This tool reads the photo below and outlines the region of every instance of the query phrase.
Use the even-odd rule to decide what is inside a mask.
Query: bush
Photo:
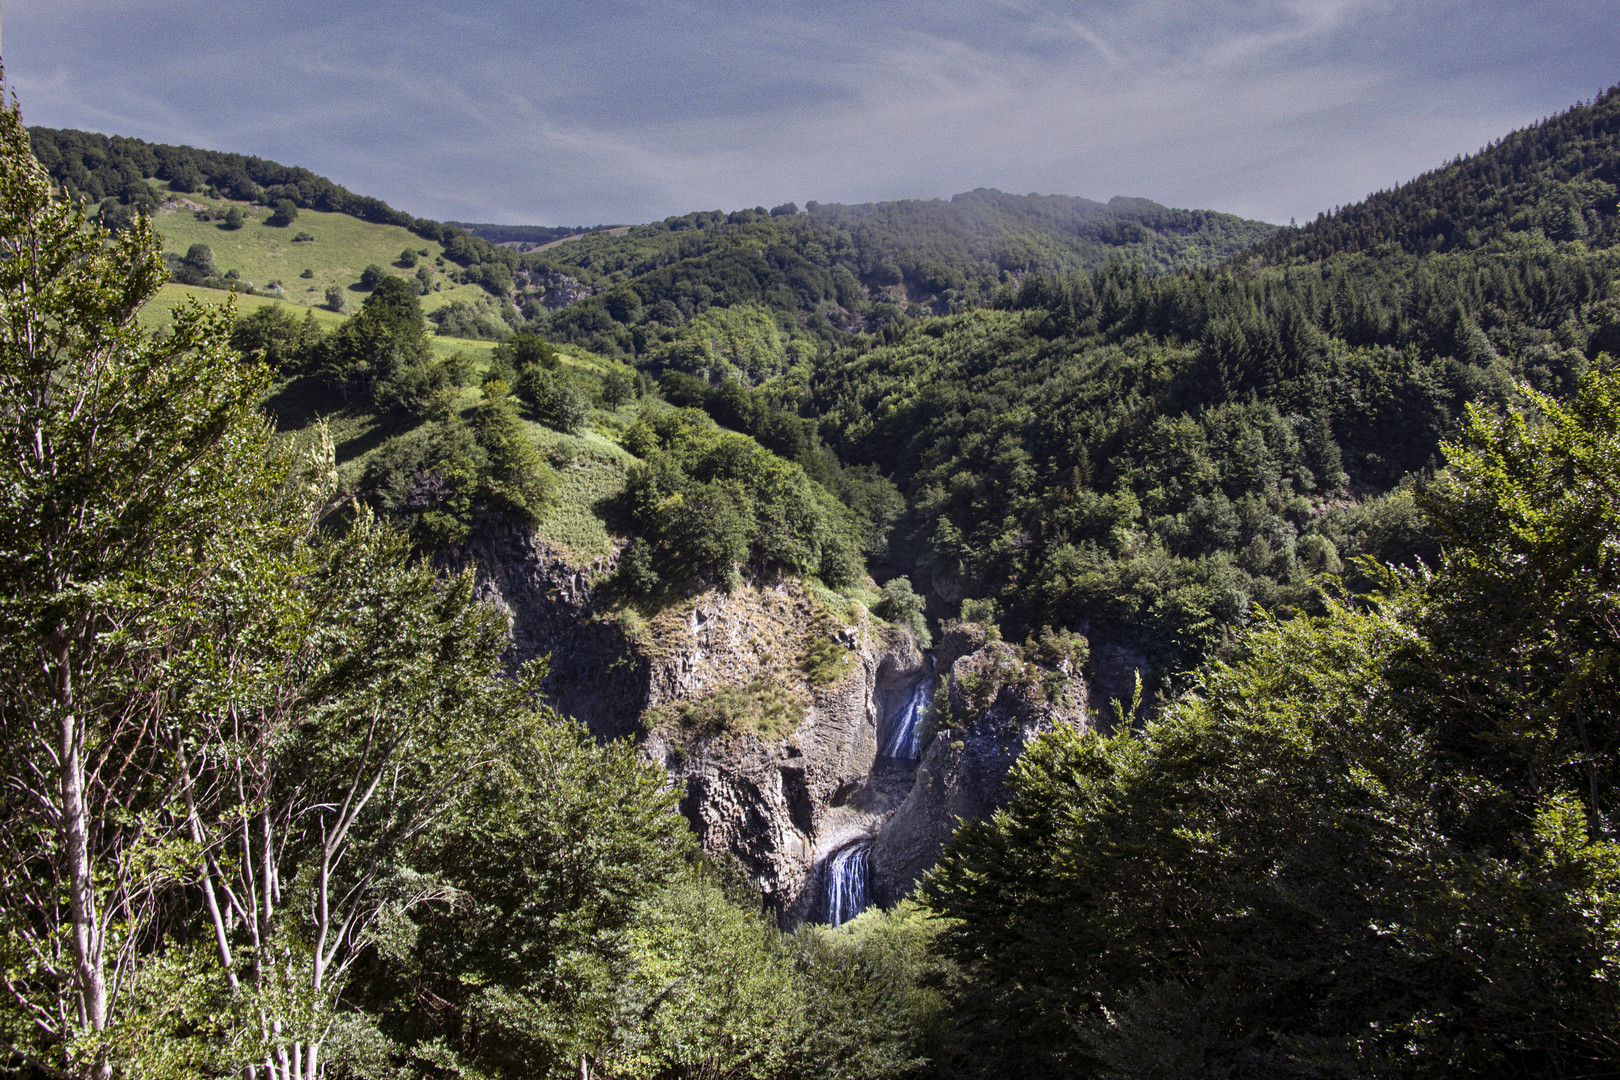
[[[378,384],[374,392],[374,400],[379,410],[401,412],[417,420],[444,420],[449,418],[459,394],[459,387],[447,363],[434,359],[425,359],[406,365]]]
[[[340,312],[344,310],[346,300],[343,288],[337,285],[331,285],[326,288],[324,296],[324,303],[327,308],[335,312]]]
[[[571,434],[580,430],[589,418],[591,408],[590,399],[567,379],[536,365],[523,368],[517,378],[516,392],[518,397],[530,406],[537,418],[554,429]]]
[[[881,598],[872,610],[881,618],[905,627],[924,649],[931,644],[931,637],[924,615],[924,599],[915,592],[909,578],[902,576],[891,579],[883,585]]]
[[[232,205],[227,211],[223,220],[223,227],[228,230],[237,230],[243,227],[246,217],[240,207]]]
[[[212,277],[217,275],[217,266],[214,255],[209,244],[198,243],[190,246],[184,259],[185,263],[203,277]]]
[[[602,396],[604,405],[610,409],[615,409],[632,400],[635,395],[635,384],[628,374],[618,370],[613,370],[604,378],[602,386]]]
[[[644,595],[652,593],[662,582],[654,567],[652,551],[646,540],[635,536],[621,553],[615,573],[615,581],[622,591],[631,595]]]
[[[557,371],[560,366],[560,360],[553,345],[540,335],[527,331],[521,331],[513,335],[495,348],[494,353],[496,360],[507,365],[513,372],[520,372],[532,365],[536,365],[548,371]]]
[[[437,326],[436,332],[439,336],[456,337],[483,340],[499,340],[507,336],[510,328],[503,322],[485,310],[462,300],[455,300],[433,312],[429,317]],[[417,280],[419,285],[423,282],[419,274]]]
[[[484,447],[489,459],[489,470],[486,487],[494,501],[532,523],[538,520],[540,512],[553,496],[556,486],[556,476],[544,461],[523,427],[509,398],[503,394],[496,394],[479,407],[473,422],[480,445]]]
[[[412,249],[406,248],[402,252],[395,264],[406,269],[414,268],[417,264],[418,260],[418,256],[416,251]]]
[[[375,289],[388,275],[385,269],[377,264],[370,264],[364,268],[359,279],[359,283],[362,289],[369,290]]]
[[[230,341],[233,348],[247,356],[262,360],[274,370],[283,375],[302,373],[314,367],[324,338],[322,331],[310,311],[301,320],[281,305],[267,305],[239,317],[232,330]]]
[[[293,223],[298,215],[298,207],[292,200],[284,198],[276,200],[273,207],[273,212],[266,222],[267,226],[284,227]]]

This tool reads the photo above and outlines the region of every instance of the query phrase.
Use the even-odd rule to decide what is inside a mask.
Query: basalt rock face
[[[904,792],[893,781],[873,774],[881,719],[925,667],[909,635],[871,619],[858,607],[845,617],[832,614],[794,580],[744,586],[730,594],[707,592],[650,622],[643,636],[649,665],[646,751],[683,787],[682,808],[708,851],[734,856],[787,925],[813,915],[818,891],[818,867],[825,856],[853,839],[873,833]],[[705,730],[702,715],[738,688],[755,688],[760,698],[792,702],[788,714],[767,725],[744,717],[720,730]]]
[[[986,642],[983,629],[969,625],[954,630],[941,642],[939,666],[946,681],[946,704],[908,794],[877,832],[870,857],[874,898],[881,904],[897,903],[936,862],[961,820],[987,816],[1011,797],[1006,781],[1009,770],[1032,739],[1058,725],[1089,727],[1085,680],[1067,659],[1045,664],[1026,658],[1019,649],[1002,642]]]
[[[1085,683],[1071,665],[1042,666],[969,624],[941,640],[932,672],[909,633],[871,618],[860,605],[823,602],[798,580],[750,581],[733,591],[699,590],[634,627],[633,634],[598,610],[594,582],[613,568],[611,557],[582,565],[523,526],[494,516],[479,522],[467,544],[440,557],[447,570],[476,565],[478,594],[511,616],[510,664],[550,655],[546,692],[560,711],[584,722],[599,739],[637,738],[648,757],[664,766],[680,793],[680,807],[709,853],[735,858],[786,925],[824,916],[824,877],[828,857],[855,842],[871,843],[871,892],[877,903],[895,903],[936,860],[960,818],[987,814],[1007,798],[1006,772],[1032,737],[1057,723],[1086,724]],[[881,758],[880,740],[925,678],[946,685],[944,716],[924,722],[938,731],[920,764]]]
[[[635,734],[646,699],[646,667],[618,627],[595,617],[593,577],[612,569],[613,559],[596,559],[584,568],[571,562],[563,551],[537,536],[531,528],[501,516],[491,515],[480,518],[466,544],[440,555],[440,564],[454,572],[473,565],[477,570],[477,595],[509,615],[511,642],[506,659],[512,668],[537,657],[550,655],[545,690],[558,710],[584,723],[598,739],[612,739]]]

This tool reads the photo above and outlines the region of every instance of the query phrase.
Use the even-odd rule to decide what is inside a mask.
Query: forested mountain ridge
[[[1299,229],[1284,229],[1240,256],[1240,260],[1272,264],[1394,245],[1411,254],[1523,245],[1541,239],[1557,242],[1583,241],[1594,247],[1613,246],[1620,234],[1620,94],[1614,87],[1586,102],[1535,125],[1515,131],[1482,149],[1396,187],[1327,213]]]
[[[1536,234],[1533,243],[1410,253],[1392,245],[1270,265],[1245,255],[1222,270],[1152,276],[1119,264],[1063,278],[1032,276],[999,294],[993,307],[917,324],[891,343],[821,355],[807,406],[843,457],[893,475],[909,506],[895,536],[892,570],[937,583],[937,592],[991,602],[1020,634],[1046,624],[1076,627],[1130,643],[1163,672],[1187,669],[1226,633],[1264,609],[1286,613],[1313,602],[1313,574],[1336,573],[1356,554],[1433,557],[1402,485],[1425,470],[1469,403],[1500,410],[1516,399],[1517,381],[1564,394],[1602,353],[1620,351],[1620,310],[1609,214],[1579,239]],[[1572,199],[1596,180],[1549,186],[1544,177],[1570,161],[1565,138],[1533,128],[1504,140],[1527,178],[1468,219],[1488,235],[1507,235],[1525,204]],[[1558,131],[1603,131],[1619,111],[1613,93],[1549,122]],[[1434,183],[1404,187],[1380,203],[1392,220],[1423,220]],[[1582,144],[1580,177],[1610,175],[1620,166],[1620,147],[1597,139]]]
[[[946,200],[910,200],[852,205],[808,203],[804,213],[791,203],[776,208],[690,214],[636,227],[620,234],[586,236],[546,253],[560,267],[617,280],[629,279],[645,306],[668,300],[689,311],[696,305],[753,302],[810,316],[836,305],[853,314],[866,299],[893,302],[909,314],[946,311],[984,301],[997,286],[1032,272],[1056,274],[1097,267],[1111,258],[1138,263],[1151,272],[1215,265],[1272,231],[1275,227],[1211,211],[1174,210],[1143,199],[1115,198],[1106,204],[1064,196],[1015,195],[979,188]]]
[[[1015,196],[983,188],[944,200],[910,200],[849,206],[810,204],[806,214],[794,206],[694,213],[637,226],[577,235],[566,244],[520,253],[506,241],[570,238],[578,229],[468,226],[416,218],[303,169],[253,157],[79,131],[33,128],[34,155],[66,191],[98,205],[102,221],[119,227],[136,211],[152,212],[164,198],[200,191],[234,201],[341,213],[379,224],[399,225],[440,244],[463,280],[479,284],[510,313],[506,320],[609,355],[636,355],[666,338],[684,321],[712,307],[756,304],[792,330],[803,324],[812,332],[881,331],[905,319],[981,303],[999,286],[1033,272],[1055,274],[1096,267],[1114,256],[1156,272],[1215,265],[1275,230],[1273,226],[1211,211],[1174,210],[1143,199],[1115,198],[1106,204],[1063,196]],[[452,318],[458,332],[506,333],[503,325],[458,311]],[[582,297],[587,301],[575,311],[546,315]]]

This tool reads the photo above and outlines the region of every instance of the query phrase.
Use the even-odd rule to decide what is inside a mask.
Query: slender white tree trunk
[[[64,643],[58,650],[58,703],[62,709],[59,725],[58,769],[60,798],[60,828],[67,865],[70,905],[71,937],[78,994],[79,1022],[98,1034],[106,1029],[108,1014],[108,999],[89,850],[89,824],[84,791],[84,732],[76,711],[71,668]],[[103,1057],[92,1064],[88,1075],[103,1080],[111,1076],[111,1064]]]

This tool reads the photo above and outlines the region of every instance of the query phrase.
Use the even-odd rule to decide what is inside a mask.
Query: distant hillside
[[[1620,172],[1620,98],[1612,92],[1407,185],[1261,243],[1221,269],[1153,276],[1119,265],[1066,276],[1031,275],[986,308],[915,322],[878,344],[818,356],[803,407],[848,466],[871,466],[897,483],[909,507],[892,534],[883,571],[907,574],[921,592],[999,612],[1010,636],[1063,626],[1126,647],[1161,674],[1189,670],[1258,609],[1286,614],[1318,604],[1316,573],[1357,575],[1353,556],[1434,559],[1411,494],[1470,405],[1497,411],[1518,400],[1522,383],[1552,395],[1570,394],[1585,371],[1620,353],[1620,264],[1613,183]]]
[[[30,131],[35,155],[68,191],[93,203],[109,225],[188,196],[211,207],[234,201],[247,212],[286,201],[299,210],[342,215],[376,226],[404,229],[429,242],[432,256],[454,264],[454,283],[480,286],[502,315],[459,309],[452,318],[457,334],[499,336],[520,324],[607,355],[629,357],[668,345],[678,326],[710,309],[752,304],[780,320],[784,331],[834,338],[851,331],[893,335],[909,319],[982,304],[999,288],[1032,273],[1061,274],[1118,261],[1155,273],[1214,266],[1274,232],[1274,226],[1209,211],[1174,210],[1143,199],[1116,198],[1106,204],[1067,196],[1015,196],[983,188],[945,200],[917,200],[855,205],[819,205],[699,212],[645,225],[588,231],[567,227],[443,223],[411,216],[306,170],[254,157],[78,131],[35,128]],[[286,258],[240,267],[251,280],[286,275]],[[337,273],[358,274],[350,258]]]
[[[380,199],[358,195],[313,172],[252,156],[149,142],[140,139],[81,131],[32,127],[29,134],[34,156],[69,194],[99,205],[102,218],[114,226],[137,210],[152,214],[169,193],[270,206],[284,199],[299,209],[341,214],[374,224],[401,227],[429,240],[446,245],[450,259],[465,267],[509,261],[512,257],[479,238],[451,226],[396,210]]]
[[[592,231],[592,227],[576,226],[511,225],[447,221],[445,224],[499,245],[543,245]]]
[[[1481,150],[1404,184],[1318,218],[1303,228],[1284,230],[1257,245],[1250,255],[1266,264],[1395,246],[1414,254],[1550,241],[1609,247],[1620,238],[1620,88],[1615,86],[1589,103],[1581,103],[1541,123],[1512,133]]]
[[[627,278],[646,307],[668,300],[689,315],[706,307],[750,302],[807,316],[824,315],[845,328],[876,329],[902,315],[937,313],[985,301],[998,287],[1030,273],[1058,274],[1098,267],[1111,260],[1137,264],[1150,273],[1212,266],[1274,232],[1274,226],[1209,211],[1172,210],[1147,200],[1117,198],[1106,204],[1063,196],[1019,196],[983,188],[945,200],[912,200],[858,205],[808,204],[806,213],[791,204],[772,209],[699,212],[633,228],[619,235],[592,234],[543,253],[555,267],[587,278]]]

